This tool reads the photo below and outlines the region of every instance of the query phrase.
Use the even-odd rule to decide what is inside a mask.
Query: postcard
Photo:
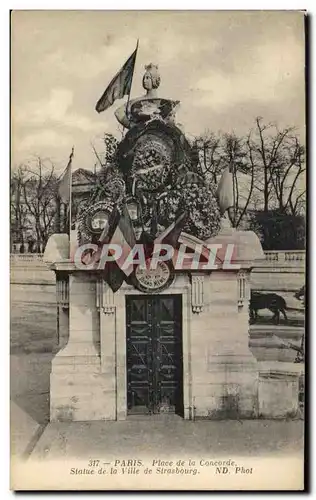
[[[110,11],[15,10],[11,12],[11,108],[10,255],[11,277],[10,390],[11,490],[208,490],[277,490],[300,491],[305,489],[304,465],[305,339],[306,162],[305,72],[306,60],[306,12],[300,11]]]

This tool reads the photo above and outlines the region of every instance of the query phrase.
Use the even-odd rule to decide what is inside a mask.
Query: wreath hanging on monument
[[[158,120],[154,120],[149,123],[133,127],[119,144],[114,138],[106,137],[107,157],[107,163],[100,173],[99,182],[93,194],[87,205],[81,213],[79,228],[79,238],[80,242],[87,241],[89,232],[92,235],[89,211],[93,207],[98,214],[98,202],[110,202],[111,206],[118,203],[128,203],[137,208],[137,213],[134,217],[133,222],[134,226],[141,226],[145,232],[152,232],[151,220],[155,220],[158,233],[170,226],[182,213],[186,212],[186,218],[183,230],[202,240],[215,236],[219,232],[221,215],[216,198],[208,186],[199,166],[198,161],[191,147],[182,132],[173,125],[168,125]]]
[[[220,213],[217,201],[207,185],[198,163],[198,159],[182,132],[173,125],[168,125],[160,121],[154,120],[146,125],[136,126],[126,134],[125,138],[118,146],[117,164],[124,175],[126,181],[127,191],[131,191],[142,199],[152,200],[149,202],[154,204],[159,226],[166,228],[171,225],[184,210],[188,216],[183,230],[203,240],[216,235],[220,229]],[[148,206],[143,204],[143,211],[148,210]]]
[[[159,216],[158,220],[160,225],[166,227],[176,220],[179,215],[185,211],[187,215],[185,224],[183,230],[202,240],[204,240],[217,234],[220,229],[220,214],[218,204],[206,186],[202,186],[196,183],[188,183],[177,187],[171,188],[160,201],[159,210]]]

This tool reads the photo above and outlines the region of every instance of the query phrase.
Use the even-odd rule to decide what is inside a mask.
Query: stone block
[[[98,317],[98,312],[95,307],[95,305],[91,306],[86,304],[82,305],[77,305],[73,303],[72,302],[70,312],[71,310],[71,314],[70,314],[72,322],[73,329],[76,322],[80,325],[81,322],[86,323],[86,322],[90,323],[94,320],[97,315]]]
[[[259,389],[258,393],[259,405],[259,416],[266,418],[279,418],[294,417],[297,415],[299,407],[299,373],[281,372],[272,372],[261,373],[259,377]]]
[[[55,372],[51,374],[51,408],[50,417],[51,421],[78,421],[101,420],[115,420],[116,416],[115,385],[115,377],[112,375],[106,375],[97,373],[89,374],[82,373],[78,374],[64,374]]]
[[[92,294],[90,295],[89,296],[90,292],[86,290],[74,290],[70,289],[70,303],[72,307],[78,306],[85,307],[92,307],[90,308],[96,307],[96,298]]]
[[[211,395],[207,396],[205,395],[194,397],[195,417],[203,417],[211,420],[224,419],[230,419],[234,420],[239,419],[257,418],[258,414],[257,403],[257,398],[255,394],[247,396],[241,391],[236,391],[224,392],[219,395]],[[221,387],[216,392],[220,392],[222,388]]]
[[[97,367],[90,364],[80,364],[76,363],[70,364],[56,364],[55,362],[53,370],[54,375],[55,374],[70,374],[74,373],[76,374],[101,373],[101,367],[99,363],[98,363]]]
[[[215,397],[209,397],[201,396],[203,397],[198,397],[194,398],[193,418],[204,418],[209,419],[212,413],[213,415],[218,410],[220,406],[219,403],[219,398]]]
[[[69,236],[65,232],[60,234],[54,234],[50,236],[47,242],[44,252],[43,261],[48,264],[65,261],[69,258],[69,251],[70,247],[69,242]]]

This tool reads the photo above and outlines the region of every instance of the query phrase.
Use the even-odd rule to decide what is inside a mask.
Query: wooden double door
[[[182,344],[182,297],[178,295],[144,296],[128,296],[126,305],[127,309],[127,393],[128,413],[176,413],[183,416],[183,367]]]

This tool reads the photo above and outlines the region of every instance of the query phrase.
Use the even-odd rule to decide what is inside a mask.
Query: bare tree
[[[305,188],[303,183],[305,168],[305,150],[295,133],[295,129],[291,126],[280,131],[275,124],[265,124],[260,116],[255,119],[255,127],[244,137],[239,137],[234,134],[215,134],[207,130],[204,134],[197,137],[192,144],[198,149],[200,166],[207,180],[211,191],[214,192],[224,169],[228,167],[232,173],[233,179],[234,209],[229,211],[229,216],[234,227],[242,226],[246,219],[248,209],[266,211],[278,209],[280,213],[298,215],[304,211],[305,203]]]
[[[192,145],[198,152],[198,155],[200,168],[209,184],[211,187],[217,185],[221,174],[224,167],[222,163],[222,150],[221,137],[216,135],[208,130],[206,130],[203,134],[195,138]]]
[[[294,136],[285,137],[281,155],[279,161],[278,168],[276,168],[273,177],[276,195],[279,205],[279,209],[295,215],[300,212],[305,200],[306,189],[299,185],[300,181],[303,180],[303,175],[306,169],[305,166],[305,149],[299,142],[298,138]]]
[[[303,178],[302,174],[305,172],[305,150],[295,133],[295,129],[292,127],[281,130],[274,124],[264,124],[261,117],[257,117],[255,121],[256,125],[249,138],[248,143],[249,157],[254,166],[255,176],[255,181],[254,188],[261,194],[262,200],[262,209],[266,212],[269,210],[278,208],[280,212],[289,213],[296,215],[301,210],[305,194],[305,190],[300,183]]]
[[[193,146],[197,148],[199,153],[199,160],[201,169],[207,180],[210,189],[214,195],[223,170],[228,167],[233,176],[234,209],[229,211],[229,217],[234,227],[238,227],[242,222],[245,216],[252,197],[254,182],[254,165],[250,162],[248,157],[247,140],[234,134],[221,134],[217,135],[207,130],[205,133],[195,139]]]
[[[241,224],[246,213],[252,197],[254,184],[254,167],[248,156],[247,144],[249,137],[247,139],[239,137],[234,134],[224,134],[223,139],[222,164],[229,166],[233,179],[233,189],[234,205],[233,210],[229,211],[229,216],[233,226],[237,228]]]
[[[53,230],[53,225],[56,206],[57,177],[54,171],[54,166],[48,159],[44,160],[37,156],[31,166],[27,165],[21,165],[17,171],[13,173],[11,181],[11,189],[15,194],[14,198],[11,195],[11,213],[15,214],[14,219],[16,225],[18,225],[21,240],[23,241],[26,229],[32,232],[34,237],[38,243],[46,243],[49,236]]]
[[[25,231],[27,227],[28,221],[28,212],[27,208],[23,202],[23,186],[25,182],[26,174],[25,168],[22,164],[16,169],[18,170],[12,172],[10,186],[10,204],[11,226],[11,233],[13,238],[19,242],[23,244]]]
[[[38,241],[46,242],[52,230],[55,212],[55,204],[57,184],[57,178],[54,170],[54,166],[49,160],[44,161],[39,157],[37,157],[35,167],[32,169],[28,169],[29,176],[24,186],[24,201],[29,211],[34,218],[35,224],[35,229]]]

